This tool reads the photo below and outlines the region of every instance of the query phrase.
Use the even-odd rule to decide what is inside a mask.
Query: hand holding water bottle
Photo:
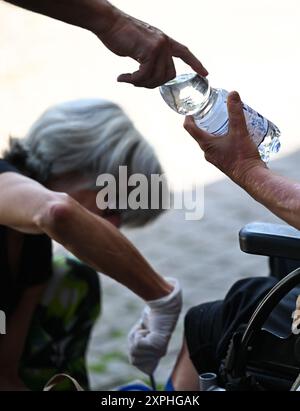
[[[212,88],[207,79],[194,73],[189,73],[180,75],[160,87],[161,94],[166,103],[175,111],[180,114],[193,116],[195,120],[195,124],[201,129],[215,136],[220,136],[228,133],[228,121],[227,98],[229,93],[224,89],[216,88]],[[277,153],[280,148],[280,131],[276,125],[244,103],[243,108],[249,134],[251,138],[258,148],[259,153],[263,161],[267,163],[272,153]]]
[[[229,93],[227,102],[229,119],[229,128],[228,133],[223,136],[216,137],[197,127],[192,116],[188,116],[185,121],[184,126],[191,136],[197,141],[204,152],[206,160],[213,164],[238,184],[242,182],[244,177],[251,168],[258,167],[266,167],[265,163],[261,160],[257,147],[250,137],[247,127],[244,114],[243,105],[237,92]]]

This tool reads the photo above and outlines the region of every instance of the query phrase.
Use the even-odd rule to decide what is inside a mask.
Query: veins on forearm
[[[116,18],[119,10],[107,1],[105,0],[4,0],[7,2],[31,11],[45,15],[67,23],[87,29],[93,32],[99,32],[108,30]]]
[[[273,173],[267,169],[260,169],[249,173],[248,177],[242,186],[252,197],[270,210],[279,217],[300,230],[300,184],[289,180]]]

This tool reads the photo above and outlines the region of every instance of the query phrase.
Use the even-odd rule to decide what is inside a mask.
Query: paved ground
[[[193,222],[184,220],[183,211],[171,211],[162,216],[157,222],[143,229],[125,232],[126,234],[161,274],[174,276],[180,279],[184,292],[184,312],[191,306],[209,300],[221,298],[233,282],[243,277],[268,274],[267,258],[243,254],[238,248],[238,231],[245,224],[254,220],[261,221],[279,221],[226,178],[205,188],[205,214],[202,220]],[[103,304],[103,315],[95,330],[90,349],[89,360],[91,371],[91,381],[94,388],[110,387],[122,382],[136,378],[142,378],[141,374],[128,364],[126,354],[126,335],[130,327],[138,317],[143,305],[131,294],[108,279],[103,278],[104,299]],[[167,357],[163,359],[157,373],[157,378],[160,383],[165,381],[173,363],[180,345],[182,332],[182,317],[172,341]],[[271,167],[279,173],[297,179],[299,175],[298,166],[300,151],[272,163]]]

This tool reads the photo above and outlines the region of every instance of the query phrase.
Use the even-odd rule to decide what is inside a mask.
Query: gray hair
[[[104,173],[110,173],[118,179],[119,166],[124,165],[128,167],[128,174],[141,173],[147,176],[149,182],[152,174],[163,174],[162,168],[153,149],[141,135],[121,108],[113,102],[100,99],[83,99],[62,103],[54,106],[45,111],[33,125],[26,136],[21,139],[11,138],[9,148],[4,154],[5,158],[27,175],[43,184],[51,177],[67,173],[78,173],[89,178],[95,185],[97,176]],[[124,210],[123,217],[123,223],[131,225],[141,225],[151,220],[161,213],[161,210],[142,210]]]

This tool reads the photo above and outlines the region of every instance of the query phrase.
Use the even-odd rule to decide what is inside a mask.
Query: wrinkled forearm
[[[42,231],[61,244],[80,259],[98,271],[100,271],[124,285],[145,300],[154,300],[162,297],[170,293],[173,287],[154,271],[138,251],[113,225],[101,218],[96,216],[85,209],[72,199],[69,198],[63,202],[53,203],[52,207],[45,208],[45,212],[42,212],[37,218],[37,224]]]
[[[250,169],[239,179],[235,181],[251,195],[254,199],[262,204],[276,215],[291,225],[300,230],[300,184],[289,180],[288,179],[277,175],[268,169],[260,166],[258,166]]]
[[[120,11],[112,5],[107,0],[5,0],[5,1],[28,10],[42,14],[62,21],[74,25],[84,28],[96,33],[104,32],[105,33],[119,16]]]
[[[101,218],[91,213],[66,194],[49,190],[38,183],[20,174],[13,172],[8,172],[0,174],[0,193],[6,193],[0,196],[0,224],[27,233],[44,233],[61,244],[84,262],[126,286],[142,298],[146,300],[158,299],[171,292],[172,286],[156,273],[137,250],[113,225]]]

